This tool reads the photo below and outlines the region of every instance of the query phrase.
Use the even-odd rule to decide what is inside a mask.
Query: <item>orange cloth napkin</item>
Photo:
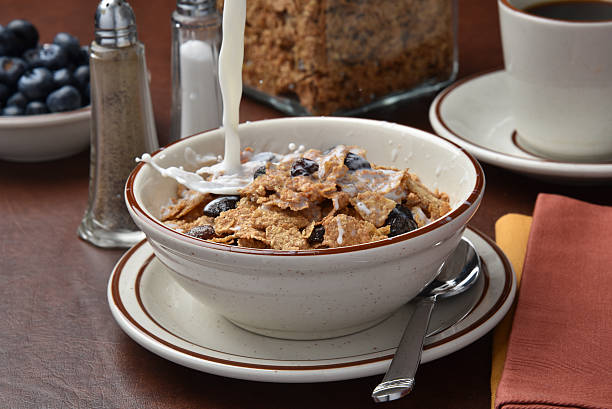
[[[527,245],[520,289],[502,374],[496,391],[495,409],[530,409],[551,408],[612,409],[612,207],[599,206],[556,195],[541,194],[537,199]],[[496,344],[492,376],[492,388],[494,388],[495,359],[504,348]],[[520,264],[515,264],[515,269],[519,271]]]
[[[504,252],[512,265],[516,275],[518,287],[520,283],[528,238],[532,221],[532,217],[518,214],[507,214],[498,219],[495,225],[495,235],[496,241],[499,246]],[[500,381],[506,356],[509,335],[511,330],[514,312],[517,300],[502,321],[498,324],[494,332],[493,343],[492,365],[491,378],[491,390],[492,394],[491,405],[493,409],[497,387]]]

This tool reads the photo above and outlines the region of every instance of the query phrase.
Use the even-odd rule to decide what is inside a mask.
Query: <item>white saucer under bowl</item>
[[[285,340],[266,337],[243,330],[212,311],[193,298],[174,281],[170,272],[154,255],[148,241],[142,241],[127,251],[114,268],[108,284],[108,301],[115,320],[128,335],[148,350],[175,363],[208,373],[242,379],[273,382],[322,382],[356,378],[385,373],[390,363],[406,323],[412,312],[412,306],[408,304],[392,316],[374,327],[351,335],[323,340],[305,341]],[[465,235],[475,246],[482,260],[484,273],[475,286],[461,300],[462,294],[439,302],[434,311],[430,328],[446,316],[450,316],[465,303],[465,297],[476,297],[476,304],[462,319],[426,339],[421,362],[427,362],[449,354],[470,344],[490,331],[507,312],[515,296],[516,284],[513,271],[503,252],[488,238],[477,232],[467,229]]]
[[[498,70],[472,76],[459,81],[448,87],[437,96],[430,107],[429,116],[433,128],[439,135],[460,145],[484,162],[542,179],[559,182],[576,183],[605,183],[612,182],[612,163],[578,163],[550,160],[529,152],[519,145],[514,126],[514,120],[511,112],[505,70]]]

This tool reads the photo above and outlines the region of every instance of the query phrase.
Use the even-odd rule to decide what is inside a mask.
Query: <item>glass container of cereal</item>
[[[454,80],[457,70],[457,44],[456,40],[457,0],[312,0],[299,2],[271,0],[248,0],[247,7],[243,80],[245,93],[291,115],[356,115],[381,106],[441,89]]]

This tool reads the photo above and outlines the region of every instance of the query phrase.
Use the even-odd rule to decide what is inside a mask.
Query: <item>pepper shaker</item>
[[[177,6],[171,17],[172,31],[172,86],[171,139],[175,140],[198,132],[220,127],[222,122],[222,102],[218,76],[218,60],[221,41],[221,19],[214,0],[177,0]]]
[[[144,153],[157,149],[158,145],[148,81],[144,45],[138,41],[135,17],[131,7],[125,0],[104,0],[99,3],[95,15],[95,37],[90,47],[91,93],[91,109],[92,113],[90,163],[89,194],[88,206],[78,230],[79,237],[99,247],[130,247],[145,236],[133,222],[127,210],[124,199],[124,187],[129,174],[136,165],[135,159]]]

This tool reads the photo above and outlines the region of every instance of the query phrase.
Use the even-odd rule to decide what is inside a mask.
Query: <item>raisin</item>
[[[390,232],[388,237],[392,237],[414,230],[418,227],[417,223],[414,220],[411,211],[407,208],[399,204],[397,204],[395,208],[391,210],[385,223],[385,225],[390,225]]]
[[[314,244],[323,242],[324,237],[325,233],[325,229],[324,226],[320,225],[315,225],[310,235],[307,240],[311,245]]]
[[[257,168],[254,173],[253,178],[255,179],[260,176],[264,175],[266,172],[266,167],[264,166],[260,166],[262,167]]]
[[[213,200],[206,205],[203,210],[204,214],[210,217],[217,217],[222,212],[233,209],[235,208],[237,203],[241,198],[238,196],[223,196]]]
[[[305,158],[300,158],[294,162],[291,168],[291,177],[300,176],[308,176],[317,171],[319,167],[316,162]]]
[[[194,237],[206,240],[209,239],[213,238],[215,235],[215,231],[213,226],[211,225],[201,225],[203,226],[198,226],[194,227],[187,232],[186,234]]]
[[[352,171],[365,168],[371,169],[371,165],[367,160],[362,157],[355,154],[349,152],[344,160],[344,164]]]

